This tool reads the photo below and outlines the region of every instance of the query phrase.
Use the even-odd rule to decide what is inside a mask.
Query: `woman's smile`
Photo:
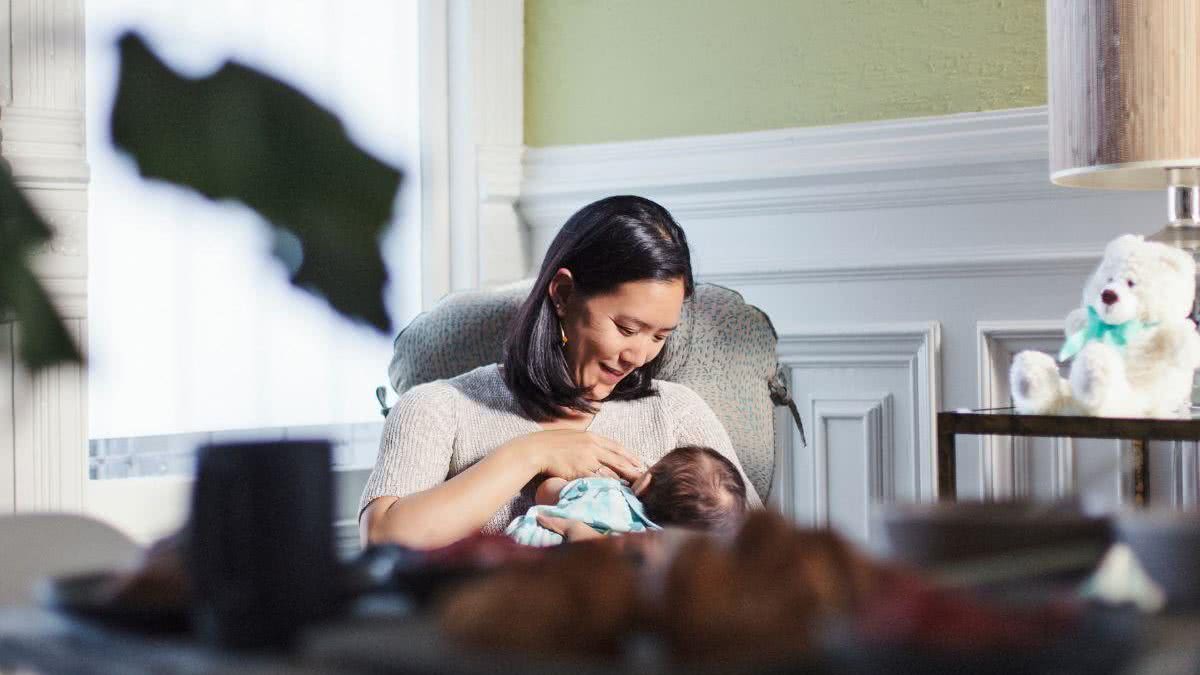
[[[600,379],[606,384],[614,386],[627,374],[625,371],[615,369],[603,363],[600,363]]]

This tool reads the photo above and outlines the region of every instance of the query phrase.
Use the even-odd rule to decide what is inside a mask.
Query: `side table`
[[[1200,419],[1136,419],[1072,416],[1043,416],[1014,414],[1008,409],[1001,411],[956,411],[940,412],[937,417],[937,439],[938,496],[941,501],[956,500],[956,474],[955,439],[957,434],[1120,439],[1133,441],[1133,490],[1134,504],[1145,505],[1150,470],[1147,459],[1147,443],[1152,440],[1171,441],[1200,441]]]

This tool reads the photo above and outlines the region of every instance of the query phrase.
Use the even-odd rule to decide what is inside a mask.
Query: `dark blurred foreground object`
[[[1058,605],[1030,611],[987,605],[967,594],[938,588],[910,570],[870,560],[832,532],[799,530],[774,513],[756,512],[732,541],[698,534],[683,540],[670,557],[658,558],[666,569],[659,575],[613,546],[613,539],[563,545],[563,554],[510,565],[491,575],[463,584],[439,605],[439,620],[447,636],[468,648],[497,652],[521,652],[559,657],[613,658],[635,636],[652,636],[675,664],[726,664],[738,670],[753,662],[770,668],[812,662],[812,658],[835,659],[843,651],[896,649],[905,654],[950,654],[950,661],[968,665],[1001,653],[1036,653],[1069,633],[1077,623],[1079,607]],[[828,626],[849,626],[840,646],[822,643]]]
[[[333,493],[330,444],[324,441],[287,441],[281,442],[210,445],[200,450],[188,535],[188,567],[193,583],[197,629],[204,638],[220,646],[235,648],[289,648],[299,630],[312,622],[332,616],[339,608],[339,570],[333,539]]]
[[[928,572],[943,572],[945,581],[971,585],[1005,581],[1020,577],[1049,576],[1066,580],[1081,580],[1095,569],[1112,543],[1114,536],[1111,518],[1086,515],[1070,504],[1037,504],[1030,502],[979,503],[975,502],[942,502],[938,503],[880,505],[874,516],[886,534],[888,555],[894,559],[919,566]]]
[[[411,549],[397,544],[376,544],[366,549],[348,565],[343,592],[347,599],[374,592],[401,593],[420,607],[426,607],[439,596],[465,581],[479,577],[515,561],[531,561],[544,556],[546,550],[520,545],[507,536],[476,534],[444,547],[430,550]]]
[[[156,633],[185,631],[190,625],[191,583],[185,569],[186,545],[184,533],[180,532],[157,541],[146,550],[137,565],[129,570],[99,571],[49,579],[42,588],[41,599],[47,606],[101,622],[133,630]]]
[[[1165,593],[1168,611],[1200,611],[1200,511],[1193,510],[1155,509],[1122,514],[1117,521],[1119,538],[1128,545],[1143,568]]]
[[[82,362],[81,354],[43,288],[30,267],[30,256],[52,239],[53,232],[16,187],[6,163],[0,158],[0,321],[12,315],[20,331],[18,359],[31,373],[61,363]]]
[[[383,229],[390,221],[402,173],[364,152],[351,141],[338,118],[295,89],[256,70],[230,62],[211,75],[196,79],[179,76],[157,58],[138,35],[129,32],[119,39],[120,70],[111,123],[114,144],[132,156],[142,175],[188,187],[214,200],[234,199],[255,210],[276,227],[273,253],[286,266],[294,284],[322,296],[342,315],[367,322],[381,331],[391,331],[382,296],[388,276],[378,248]]]

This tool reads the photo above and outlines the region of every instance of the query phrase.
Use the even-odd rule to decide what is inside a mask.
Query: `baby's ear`
[[[641,497],[649,486],[653,476],[647,471],[633,483],[631,489],[635,496]]]

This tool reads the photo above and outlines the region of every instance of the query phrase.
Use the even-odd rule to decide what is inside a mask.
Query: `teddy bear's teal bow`
[[[1158,324],[1133,320],[1114,325],[1103,322],[1096,310],[1089,305],[1088,310],[1088,320],[1086,328],[1071,335],[1065,342],[1058,356],[1059,362],[1064,361],[1078,354],[1087,343],[1093,341],[1100,341],[1121,348],[1125,347],[1131,339],[1139,333]]]

